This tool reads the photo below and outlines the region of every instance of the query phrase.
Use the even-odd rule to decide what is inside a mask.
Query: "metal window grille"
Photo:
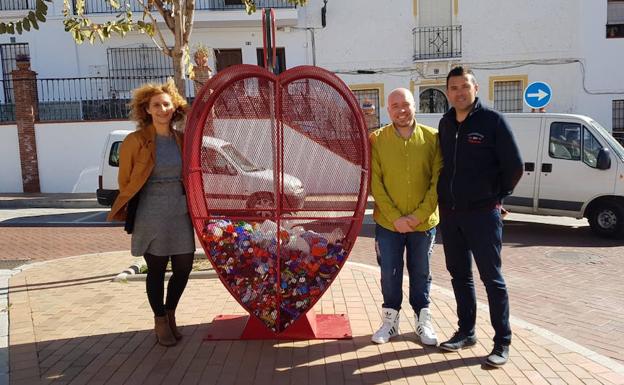
[[[128,92],[142,84],[138,82],[142,78],[165,78],[169,76],[173,76],[174,71],[172,59],[161,52],[157,47],[146,47],[126,48],[108,48],[107,52],[109,75],[112,79],[111,89],[121,92]]]
[[[522,81],[518,80],[519,81],[498,81],[494,82],[494,108],[501,112],[523,112],[523,86]]]
[[[144,9],[143,5],[137,0],[126,0],[120,1],[120,7],[116,9],[112,7],[108,0],[84,0],[84,14],[111,13],[117,13],[125,11],[126,9],[130,9],[133,12],[142,12]],[[167,9],[170,9],[170,3],[164,2],[163,6]],[[76,2],[77,1],[73,0],[73,6],[76,10]],[[144,4],[149,4],[149,2],[145,0]],[[149,9],[155,9],[152,5]]]
[[[0,95],[0,103],[13,103],[14,101],[12,76],[11,72],[17,68],[16,63],[16,56],[24,54],[29,56],[29,48],[28,43],[10,43],[8,44],[0,44],[0,59],[2,70],[2,85],[3,91]]]
[[[612,100],[612,134],[619,142],[624,144],[624,100]]]
[[[448,111],[448,102],[446,97],[444,93],[437,89],[433,88],[429,88],[420,93],[419,99],[420,103],[419,104],[421,113],[444,113]]]
[[[380,106],[379,89],[365,89],[363,90],[354,90],[353,92],[364,114],[366,124],[369,131],[373,130],[380,127]]]
[[[244,10],[245,6],[243,0],[196,0],[196,9],[199,10],[238,10],[236,9]],[[297,7],[286,0],[256,0],[255,2],[257,9],[266,8],[295,8]]]
[[[413,29],[414,47],[414,51],[413,60],[419,60],[462,57],[462,26],[438,26],[436,27],[418,27]]]
[[[0,12],[5,10],[9,11],[14,10],[30,10],[35,9],[36,4],[36,0],[0,0]]]
[[[121,7],[118,9],[114,9],[107,0],[85,0],[84,14],[111,13],[117,13],[128,8],[135,12],[142,12],[144,8],[138,0],[125,0],[120,2]],[[195,5],[195,10],[244,10],[245,6],[242,0],[196,0]],[[256,5],[258,9],[265,8],[297,8],[286,0],[256,0]],[[170,8],[170,3],[164,2],[166,8]],[[34,0],[8,0],[11,1],[30,1],[34,2]],[[76,1],[73,0],[74,9],[76,9]]]

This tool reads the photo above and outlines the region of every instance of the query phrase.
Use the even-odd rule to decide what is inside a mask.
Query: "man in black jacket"
[[[439,125],[439,135],[444,163],[437,186],[441,220],[440,227],[442,235],[447,268],[452,277],[452,283],[457,304],[458,322],[459,329],[450,340],[440,344],[440,348],[447,351],[455,351],[476,344],[475,326],[476,320],[476,297],[471,267],[473,255],[488,296],[491,323],[495,331],[493,350],[485,362],[492,366],[502,366],[508,361],[511,332],[509,321],[509,303],[507,291],[501,268],[502,224],[501,211],[503,198],[511,194],[522,174],[522,160],[510,128],[503,115],[481,104],[477,97],[478,85],[471,70],[461,67],[452,68],[447,77],[447,94],[452,107],[442,118]]]

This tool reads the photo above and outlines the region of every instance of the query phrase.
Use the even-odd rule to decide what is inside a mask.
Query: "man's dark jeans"
[[[463,211],[453,211],[441,210],[441,219],[440,228],[442,236],[447,269],[451,275],[454,293],[456,297],[459,331],[465,335],[471,335],[475,333],[476,314],[476,297],[472,272],[472,255],[474,257],[481,279],[485,286],[489,303],[491,323],[495,331],[494,342],[508,346],[511,342],[511,331],[509,321],[509,300],[501,266],[502,230],[502,220],[499,208],[490,209]]]
[[[409,301],[414,313],[419,314],[422,308],[429,307],[431,282],[430,267],[430,259],[436,232],[435,228],[422,232],[417,231],[406,233],[391,231],[379,225],[376,225],[375,232],[377,259],[381,269],[381,281],[382,293],[384,301],[382,307],[400,310],[403,297],[402,290],[404,259],[404,254],[409,278]]]

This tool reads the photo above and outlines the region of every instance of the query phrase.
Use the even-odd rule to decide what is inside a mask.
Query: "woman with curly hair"
[[[194,235],[181,178],[182,170],[182,134],[173,128],[174,123],[183,118],[187,104],[172,82],[162,84],[146,84],[134,90],[130,105],[131,111],[130,116],[137,124],[136,131],[128,135],[121,145],[118,177],[119,185],[119,194],[113,205],[108,220],[126,221],[126,231],[132,234],[131,253],[135,256],[144,256],[148,267],[146,283],[147,296],[155,318],[155,332],[159,344],[166,346],[173,346],[182,336],[177,329],[175,318],[175,310],[187,283],[192,266],[195,248]],[[168,282],[166,299],[163,304],[165,270],[170,258],[173,272]]]

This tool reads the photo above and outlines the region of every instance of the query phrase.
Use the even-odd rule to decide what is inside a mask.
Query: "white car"
[[[257,215],[265,216],[271,211],[263,211],[276,208],[275,190],[279,188],[274,181],[274,171],[255,165],[236,149],[231,143],[217,138],[205,136],[202,145],[203,183],[209,209],[258,209]],[[126,136],[132,132],[127,130],[117,130],[110,133],[107,139],[103,154],[99,172],[99,187],[96,194],[99,204],[110,206],[114,201],[118,193],[118,182],[117,178],[119,163],[119,152],[120,146]],[[293,211],[303,208],[306,194],[300,179],[288,174],[283,174],[283,189],[284,195],[283,207],[285,211]]]

